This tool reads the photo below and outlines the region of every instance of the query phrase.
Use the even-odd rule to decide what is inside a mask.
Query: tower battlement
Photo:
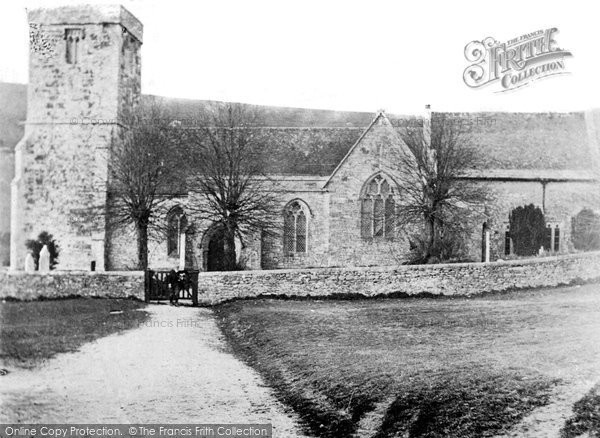
[[[30,57],[27,117],[24,136],[15,149],[15,177],[11,185],[11,268],[22,269],[26,252],[25,241],[36,238],[41,231],[52,233],[60,248],[58,269],[88,269],[93,261],[101,271],[105,266],[107,190],[110,153],[121,137],[122,119],[131,113],[140,100],[142,24],[122,6],[94,6],[85,5],[29,10],[30,36]]]
[[[78,6],[66,6],[54,8],[38,8],[28,10],[28,21],[31,23],[39,23],[49,25],[78,25],[101,24],[119,24],[134,36],[139,42],[143,42],[143,25],[137,18],[121,5],[82,5]]]

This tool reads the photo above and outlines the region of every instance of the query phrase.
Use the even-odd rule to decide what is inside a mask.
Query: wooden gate
[[[158,301],[165,300],[169,300],[174,287],[179,288],[178,295],[179,300],[190,300],[193,306],[198,306],[198,270],[186,270],[177,272],[177,287],[171,277],[171,271],[161,271],[147,270],[145,273],[145,301],[149,302],[153,300]]]

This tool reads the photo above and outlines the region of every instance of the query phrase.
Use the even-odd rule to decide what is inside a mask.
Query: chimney
[[[376,119],[381,115],[385,116],[385,109],[378,109],[375,115],[375,116],[374,120],[378,120]],[[378,122],[379,125],[383,124],[384,122],[385,121],[380,119]]]
[[[431,141],[431,107],[428,103],[425,107],[425,110],[423,116],[423,136],[426,147],[429,148]]]

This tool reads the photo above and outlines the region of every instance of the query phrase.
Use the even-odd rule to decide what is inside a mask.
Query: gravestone
[[[34,272],[35,270],[35,262],[33,256],[30,254],[32,253],[28,253],[25,259],[25,272]]]
[[[490,229],[488,224],[485,221],[482,228],[482,256],[481,261],[486,263],[490,262]]]
[[[39,271],[44,272],[48,272],[50,269],[50,256],[49,251],[46,244],[44,246],[40,252],[39,261]]]

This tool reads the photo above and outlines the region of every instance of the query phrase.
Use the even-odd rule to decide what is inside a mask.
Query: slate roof
[[[560,113],[511,113],[493,112],[471,113],[434,113],[432,115],[433,124],[440,115],[453,118],[469,128],[471,141],[480,153],[482,163],[479,170],[495,170],[487,174],[500,176],[498,169],[510,171],[504,173],[513,175],[531,173],[547,172],[552,170],[561,171],[563,175],[592,170],[596,164],[597,154],[593,153],[584,112]],[[375,117],[375,113],[320,110],[295,108],[261,107],[264,117],[261,129],[272,152],[268,165],[268,172],[286,175],[306,175],[325,176],[331,173]],[[0,84],[0,146],[14,147],[23,134],[23,126],[17,122],[25,120],[26,84]],[[159,99],[174,118],[188,118],[203,111],[213,102],[196,100],[143,96],[144,100]],[[418,122],[418,116],[402,116],[387,114],[388,118],[399,131]]]
[[[535,169],[572,170],[591,169],[595,163],[587,131],[584,112],[560,113],[515,113],[483,112],[481,113],[442,113],[447,117],[464,122],[463,125],[470,127],[469,134],[470,140],[483,157],[482,168],[487,169],[516,169],[531,170]],[[431,117],[435,124],[436,113]]]

